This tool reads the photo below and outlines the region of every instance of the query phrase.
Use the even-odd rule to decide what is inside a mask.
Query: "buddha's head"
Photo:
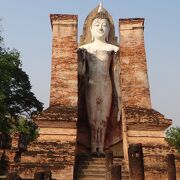
[[[108,41],[108,37],[110,28],[110,23],[108,17],[108,15],[103,11],[101,3],[98,10],[98,12],[93,20],[91,25],[91,29],[89,30],[91,30],[92,40],[93,41],[96,39],[104,41]]]

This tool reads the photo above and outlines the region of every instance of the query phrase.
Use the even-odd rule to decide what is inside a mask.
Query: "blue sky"
[[[180,0],[174,0],[173,1],[165,0],[152,1],[146,0],[128,0],[124,1],[118,0],[104,0],[103,5],[110,13],[113,17],[116,28],[116,33],[118,36],[118,18],[133,18],[138,17],[145,18],[145,43],[148,67],[148,71],[150,86],[152,104],[153,108],[157,110],[173,121],[173,126],[180,125],[180,42]],[[4,37],[6,46],[11,48],[15,48],[20,51],[23,68],[29,76],[35,94],[48,108],[49,98],[51,62],[51,41],[52,35],[49,14],[78,14],[78,30],[80,35],[82,31],[82,26],[85,19],[89,12],[99,4],[99,0],[0,0],[0,16],[2,19],[2,36]]]

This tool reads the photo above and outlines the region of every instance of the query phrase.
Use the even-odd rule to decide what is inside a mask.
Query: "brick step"
[[[88,179],[95,180],[100,179],[105,180],[106,179],[106,175],[90,174],[90,175],[85,174],[87,175],[78,174],[80,175],[76,176],[75,175],[75,180],[84,179]]]
[[[85,160],[82,159],[78,159],[80,160],[76,160],[80,163],[98,163],[98,164],[102,163],[106,163],[106,161],[104,158],[103,160],[99,159],[88,159],[90,160],[84,159]]]
[[[122,180],[129,180],[129,173],[127,172],[122,172],[122,176],[121,174],[122,178]]]
[[[78,174],[85,175],[95,175],[93,174],[100,175],[105,175],[106,170],[105,172],[105,170],[101,171],[97,170],[99,169],[93,170],[85,169],[87,170],[83,169],[84,170],[80,169],[76,171]]]
[[[86,165],[84,166],[89,165],[98,165],[96,166],[101,165],[105,166],[106,164],[106,162],[92,161],[83,161],[85,162],[81,161],[79,162],[78,160],[78,164],[82,165]]]
[[[79,171],[79,170],[75,172],[75,176],[97,176],[95,175],[102,177],[100,176],[105,176],[106,174],[105,170],[104,172],[98,172],[98,170],[94,171]]]
[[[106,170],[105,166],[99,166],[101,165],[97,166],[90,165],[88,166],[79,166],[79,164],[76,168],[76,169],[85,170],[91,170],[91,171],[95,170],[96,172],[96,170],[101,171],[105,171]]]
[[[121,180],[130,180],[129,176],[123,176],[122,175]]]
[[[122,165],[121,167],[121,171],[124,172],[128,172],[126,167]]]
[[[20,168],[33,168],[40,167],[44,168],[49,167],[52,169],[64,168],[62,167],[64,167],[64,163],[63,165],[59,163],[50,163],[52,164],[48,163],[47,164],[45,163],[21,163],[20,166]]]
[[[105,163],[106,161],[106,159],[77,159],[78,162],[92,162]]]
[[[105,180],[106,178],[106,158],[104,157],[97,157],[85,156],[84,155],[76,157],[76,161],[75,176],[75,180]]]
[[[95,178],[89,177],[77,177],[79,178],[74,180],[105,180],[105,178],[103,177],[93,177]]]
[[[78,166],[85,167],[93,167],[91,166],[96,167],[101,167],[99,168],[103,167],[101,168],[105,167],[104,168],[106,167],[106,163],[92,162],[78,162]]]
[[[94,156],[86,155],[88,156],[83,155],[85,156],[78,156],[75,158],[80,159],[86,160],[84,159],[91,160],[89,159],[101,160],[105,160],[105,157],[98,156]]]
[[[93,159],[104,160],[105,158],[105,156],[93,156],[89,154],[80,154],[82,155],[77,155],[76,158],[79,159],[83,159],[83,160],[85,159],[90,160],[88,159]]]
[[[121,157],[114,157],[113,160],[113,164],[122,164],[123,162],[123,158]]]
[[[76,176],[75,180],[105,180],[106,178],[106,158],[104,157],[100,157],[82,156],[78,156],[80,157],[76,157],[76,167],[75,174]],[[114,159],[113,157],[113,164],[116,165],[121,165],[122,175],[122,180],[129,180],[129,174],[127,171],[127,169],[123,161],[123,158],[119,157],[115,157]],[[100,179],[97,179],[98,178]]]

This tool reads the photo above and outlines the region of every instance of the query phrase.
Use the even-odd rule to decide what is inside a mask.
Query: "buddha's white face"
[[[97,18],[93,20],[91,28],[91,33],[94,39],[102,40],[106,40],[108,36],[110,27],[109,28],[109,23],[107,19],[101,19]]]

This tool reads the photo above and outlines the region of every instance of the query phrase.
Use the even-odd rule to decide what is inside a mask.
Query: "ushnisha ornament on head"
[[[95,17],[94,19],[98,18],[101,19],[105,19],[109,20],[108,17],[108,16],[103,7],[101,2],[100,2],[98,10],[98,12]]]

